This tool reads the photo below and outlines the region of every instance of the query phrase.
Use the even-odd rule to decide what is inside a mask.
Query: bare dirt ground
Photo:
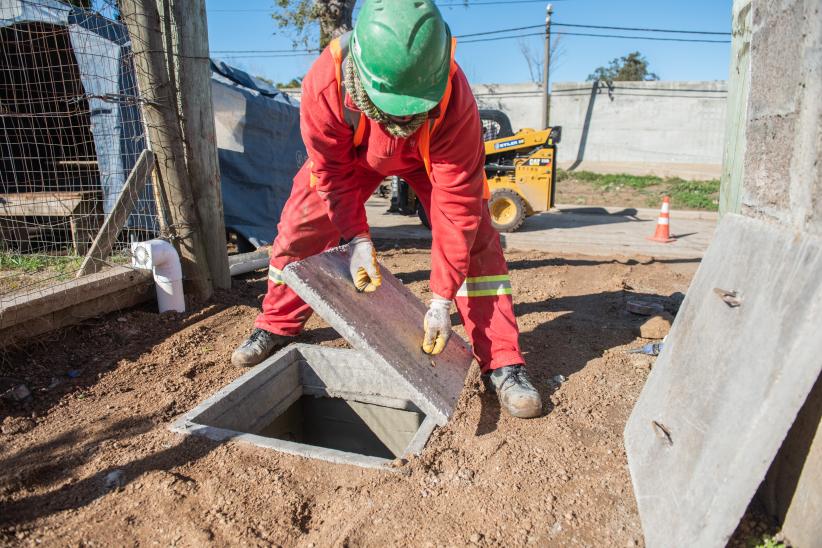
[[[640,546],[642,535],[622,443],[623,427],[653,363],[653,358],[624,352],[645,342],[634,334],[638,319],[625,311],[625,298],[639,294],[657,299],[673,312],[678,304],[677,292],[684,293],[697,266],[695,262],[559,257],[536,253],[509,253],[516,307],[531,375],[545,400],[545,416],[527,422],[501,414],[494,396],[484,393],[475,365],[469,372],[465,391],[450,425],[436,431],[422,455],[388,473],[309,460],[234,443],[218,443],[168,432],[167,426],[175,418],[244,372],[229,363],[230,352],[247,335],[266,287],[262,271],[234,281],[234,288],[187,315],[156,315],[148,307],[106,317],[54,334],[3,356],[0,389],[25,381],[34,395],[24,404],[0,399],[0,543],[7,545],[171,545],[396,546],[531,545]],[[428,251],[383,244],[380,259],[421,298],[428,295]],[[335,332],[314,316],[302,341],[343,347]],[[123,489],[104,492],[104,477],[114,470],[124,471]],[[561,386],[551,381],[557,374],[568,378]]]

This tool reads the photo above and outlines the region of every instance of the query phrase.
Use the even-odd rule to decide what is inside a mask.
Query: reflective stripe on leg
[[[509,275],[504,274],[502,275],[496,275],[473,277],[467,278],[457,292],[457,297],[478,297],[508,295],[512,295],[512,289]]]
[[[273,266],[269,266],[269,280],[276,285],[286,285],[282,277],[282,270],[278,269]]]

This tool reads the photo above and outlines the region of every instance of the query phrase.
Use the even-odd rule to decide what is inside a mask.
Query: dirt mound
[[[243,373],[229,363],[230,352],[249,331],[266,284],[263,272],[233,281],[235,287],[189,315],[156,315],[148,307],[84,323],[3,355],[0,391],[24,382],[33,395],[25,401],[0,400],[3,428],[0,440],[0,539],[7,544],[127,544],[200,545],[204,544],[295,545],[560,545],[635,546],[643,541],[622,444],[622,430],[654,359],[624,352],[647,341],[634,337],[639,318],[625,311],[625,299],[646,296],[674,308],[679,301],[668,296],[685,291],[697,264],[512,253],[509,258],[523,343],[531,375],[546,402],[546,415],[526,422],[501,414],[496,399],[481,387],[476,366],[469,373],[467,385],[451,424],[436,431],[423,454],[390,473],[308,460],[232,443],[221,444],[168,432],[167,423]],[[428,254],[425,249],[383,248],[380,259],[419,296],[428,296]],[[302,341],[333,346],[346,345],[333,330],[314,316]]]

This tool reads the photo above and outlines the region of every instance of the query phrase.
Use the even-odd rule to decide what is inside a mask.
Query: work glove
[[[422,349],[426,354],[435,355],[440,354],[445,347],[451,334],[452,329],[450,315],[451,301],[437,296],[435,296],[432,300],[428,310],[424,318],[424,337],[422,345]]]
[[[375,249],[370,237],[366,236],[358,236],[349,241],[349,247],[351,255],[350,268],[350,273],[355,286],[359,292],[374,292],[381,284],[381,276],[377,261]]]

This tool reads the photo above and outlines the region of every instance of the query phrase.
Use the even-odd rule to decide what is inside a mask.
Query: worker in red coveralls
[[[453,59],[456,43],[432,0],[365,0],[353,32],[334,40],[323,52],[304,78],[301,108],[301,131],[309,157],[294,179],[291,194],[283,210],[271,256],[268,290],[251,336],[232,354],[232,364],[251,367],[300,334],[312,311],[282,280],[282,271],[289,263],[317,254],[338,244],[341,238],[349,244],[351,282],[362,292],[379,291],[381,278],[363,204],[387,175],[399,175],[414,189],[427,213],[433,235],[430,286],[433,296],[421,330],[422,351],[434,355],[442,352],[451,333],[450,309],[455,300],[488,388],[496,392],[502,405],[512,416],[526,418],[541,415],[541,398],[526,376],[511,295],[511,286],[498,234],[492,226],[487,205],[488,192],[484,169],[484,148],[477,106],[465,76]]]

